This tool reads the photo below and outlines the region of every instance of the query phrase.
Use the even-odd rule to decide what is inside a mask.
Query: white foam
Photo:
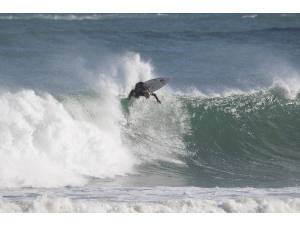
[[[0,187],[36,186],[49,187],[71,185],[81,185],[87,182],[84,176],[107,177],[112,177],[116,175],[123,175],[131,171],[135,161],[129,150],[122,144],[117,118],[119,109],[112,107],[115,103],[111,98],[99,103],[97,108],[101,113],[96,124],[83,120],[80,115],[72,116],[66,108],[49,94],[41,96],[30,90],[25,90],[14,93],[7,93],[0,95],[0,110],[1,114],[0,123]],[[107,101],[109,101],[110,107],[106,108]]]
[[[72,197],[53,195],[53,193],[44,193],[38,197],[6,198],[0,200],[0,212],[125,212],[129,213],[142,212],[149,212],[153,213],[162,212],[207,212],[248,213],[259,213],[300,212],[300,205],[299,190],[294,188],[270,189],[240,188],[234,188],[230,189],[222,188],[207,188],[185,187],[180,188],[162,187],[154,188],[112,188],[98,189],[93,192],[92,190],[81,192],[79,196],[72,192]],[[30,194],[34,191],[30,189]],[[18,195],[23,195],[18,191]],[[57,193],[63,193],[63,190]],[[297,197],[292,196],[297,194]],[[86,193],[86,199],[84,193]]]

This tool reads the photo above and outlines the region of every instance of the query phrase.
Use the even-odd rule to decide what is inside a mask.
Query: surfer
[[[144,82],[138,82],[137,84],[136,82],[135,88],[132,90],[131,91],[128,97],[129,100],[133,95],[135,98],[139,98],[140,96],[144,96],[145,98],[149,98],[150,96],[151,95],[155,97],[158,103],[162,103],[161,102],[158,98],[156,94],[152,92],[152,94],[149,90],[145,85]]]

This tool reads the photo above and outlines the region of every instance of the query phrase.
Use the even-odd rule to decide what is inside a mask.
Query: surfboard
[[[157,78],[149,80],[144,82],[145,86],[148,88],[151,93],[161,88],[169,82],[170,78],[168,77],[160,77],[162,78]]]

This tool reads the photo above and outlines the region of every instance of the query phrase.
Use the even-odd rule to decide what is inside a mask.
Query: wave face
[[[201,180],[211,180],[212,185],[217,185],[222,179],[221,183],[226,183],[228,186],[235,185],[239,186],[245,183],[250,186],[258,184],[262,185],[267,183],[280,186],[282,182],[292,185],[298,182],[299,170],[299,138],[300,132],[299,127],[300,123],[299,116],[299,96],[292,100],[286,98],[284,94],[285,90],[280,88],[272,88],[272,89],[251,94],[239,94],[226,97],[208,98],[183,98],[184,104],[190,114],[191,133],[185,137],[188,152],[190,153],[187,162],[192,167],[191,172],[199,175]]]
[[[160,154],[160,158],[155,158],[156,162],[151,167],[155,172],[166,176],[177,177],[176,182],[193,186],[204,186],[208,187],[221,186],[232,187],[236,186],[275,187],[282,187],[282,183],[289,186],[297,185],[299,181],[299,136],[300,132],[299,127],[300,123],[299,116],[300,109],[299,94],[290,99],[288,90],[282,87],[274,86],[268,90],[249,93],[230,94],[229,96],[213,97],[185,94],[165,95],[163,99],[164,106],[155,106],[141,102],[131,106],[130,110],[128,135],[133,139],[134,145],[141,145],[146,151],[147,160]],[[157,179],[157,175],[152,178],[147,185]],[[149,175],[148,171],[142,167],[140,170]],[[166,177],[166,184],[172,184],[171,178],[169,182]],[[168,152],[172,153],[166,157],[161,157]],[[136,138],[134,132],[139,133]]]

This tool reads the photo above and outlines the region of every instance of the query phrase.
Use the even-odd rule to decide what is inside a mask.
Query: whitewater
[[[0,212],[300,212],[300,206],[300,138],[300,79],[298,62],[300,58],[299,25],[300,15],[228,14],[191,14],[187,15],[173,14],[80,14],[1,14],[0,19],[0,79],[0,208]],[[127,101],[127,95],[137,82],[163,76],[172,76],[170,84],[156,92],[162,104],[152,99],[141,98]]]

